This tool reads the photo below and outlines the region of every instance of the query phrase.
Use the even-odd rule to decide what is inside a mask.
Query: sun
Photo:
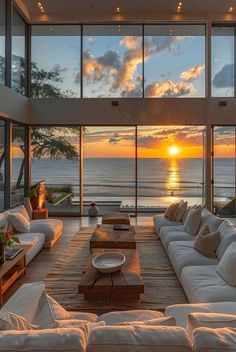
[[[178,155],[180,151],[179,147],[175,146],[172,146],[168,148],[168,152],[170,156],[174,156]]]

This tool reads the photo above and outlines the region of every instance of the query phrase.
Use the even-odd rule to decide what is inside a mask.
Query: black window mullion
[[[11,87],[11,78],[12,58],[12,18],[13,8],[13,4],[12,0],[7,0],[6,3],[6,32],[5,51],[6,62],[5,67],[5,82],[6,86]]]

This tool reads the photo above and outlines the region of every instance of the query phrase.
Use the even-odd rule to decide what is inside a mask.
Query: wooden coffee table
[[[129,230],[123,230],[121,231],[113,230],[113,225],[101,225],[98,227],[96,227],[91,238],[90,243],[90,248],[91,250],[95,248],[109,248],[130,249],[134,249],[136,248],[136,244],[134,236],[135,233],[133,225],[132,227],[131,225]]]
[[[99,300],[118,301],[131,300],[129,299],[139,300],[140,294],[144,293],[144,284],[141,276],[139,259],[137,250],[133,249],[126,249],[116,250],[116,252],[120,252],[124,254],[126,258],[126,261],[121,270],[117,272],[109,274],[103,274],[96,271],[92,265],[92,260],[94,256],[100,253],[112,250],[98,249],[93,252],[87,264],[86,270],[79,284],[78,291],[80,294],[84,294],[85,300]]]

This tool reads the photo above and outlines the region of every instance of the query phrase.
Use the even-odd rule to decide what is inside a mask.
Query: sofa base
[[[44,247],[42,248],[48,249],[52,248],[57,241],[58,241],[62,234],[62,231],[60,232],[55,236],[53,240],[49,241],[47,241],[44,243]]]

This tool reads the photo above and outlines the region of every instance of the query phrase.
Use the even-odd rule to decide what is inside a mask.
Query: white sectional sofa
[[[167,307],[165,314],[159,312],[147,310],[111,312],[100,316],[91,313],[67,312],[56,301],[46,294],[43,283],[24,284],[0,310],[0,351],[9,352],[15,351],[48,352],[60,351],[71,352],[126,352],[208,352],[216,351],[220,352],[231,351],[236,351],[236,302],[230,302],[203,304],[190,304],[176,305]],[[15,327],[15,318],[24,319],[31,326],[27,327]]]
[[[20,244],[30,244],[31,246],[30,250],[27,252],[26,261],[28,265],[33,259],[41,250],[43,248],[50,248],[62,234],[63,226],[63,222],[57,219],[53,219],[31,220],[31,214],[28,214],[23,204],[4,212],[0,213],[0,227],[7,227],[9,223],[8,216],[9,218],[9,213],[13,213],[22,215],[29,223],[29,232],[17,232],[17,236],[18,236],[20,240]]]
[[[217,273],[216,268],[225,252],[232,242],[236,241],[236,227],[214,215],[205,208],[202,211],[200,229],[203,225],[207,224],[211,232],[218,230],[220,231],[220,242],[216,251],[216,258],[214,259],[205,256],[193,248],[195,237],[185,232],[183,224],[177,224],[173,220],[171,224],[166,225],[165,217],[161,215],[154,216],[154,224],[156,231],[159,235],[163,245],[189,301],[193,303],[236,301],[236,287],[230,285]]]

